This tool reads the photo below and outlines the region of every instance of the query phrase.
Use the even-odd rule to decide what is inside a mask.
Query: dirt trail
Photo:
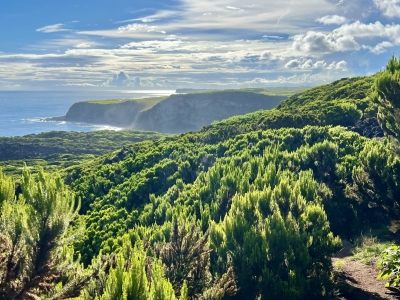
[[[384,287],[384,281],[375,279],[379,273],[379,271],[374,264],[370,265],[365,265],[358,261],[352,259],[350,252],[351,245],[348,241],[343,241],[343,249],[336,254],[334,258],[332,258],[334,266],[338,274],[337,281],[340,288],[340,293],[336,299],[341,300],[351,300],[355,299],[366,300],[400,299],[398,295],[397,297]]]

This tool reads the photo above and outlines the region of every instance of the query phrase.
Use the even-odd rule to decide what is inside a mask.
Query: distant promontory
[[[183,94],[175,94],[168,97],[164,97],[124,100],[87,101],[74,103],[68,111],[65,116],[46,119],[50,121],[59,121],[80,122],[109,125],[138,130],[144,130],[155,131],[163,133],[180,133],[197,130],[204,126],[216,121],[228,118],[232,116],[245,114],[262,109],[272,109],[288,96],[273,95],[244,90],[227,90],[225,91],[212,91],[208,92]]]

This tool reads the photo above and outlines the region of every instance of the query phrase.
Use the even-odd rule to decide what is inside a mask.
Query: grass
[[[92,104],[108,105],[125,103],[126,102],[134,102],[140,104],[144,104],[144,106],[143,110],[146,110],[152,107],[167,98],[167,96],[161,96],[159,97],[153,97],[137,99],[119,99],[99,100],[92,100],[84,101],[84,102]]]
[[[351,251],[353,255],[351,259],[353,260],[357,260],[366,265],[371,264],[375,264],[383,251],[389,247],[393,243],[386,241],[382,241],[376,236],[371,235],[365,236],[362,235],[355,241],[354,246]]]
[[[346,260],[336,260],[334,263],[334,265],[335,271],[340,272],[342,272],[344,267],[346,264]]]
[[[266,95],[273,96],[285,96],[289,97],[296,94],[304,91],[310,88],[311,87],[279,87],[275,88],[270,88],[259,93]]]

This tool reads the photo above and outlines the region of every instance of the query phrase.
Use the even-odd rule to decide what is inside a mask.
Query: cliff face
[[[132,128],[138,116],[145,106],[144,104],[131,101],[125,101],[120,103],[106,104],[101,104],[86,102],[79,102],[72,105],[65,116],[66,121],[91,123],[100,124]]]
[[[260,94],[246,92],[232,91],[218,92],[199,94],[173,95],[153,107],[152,109],[142,112],[139,116],[135,126],[136,129],[157,131],[164,133],[179,133],[198,130],[202,127],[211,123],[216,120],[219,121],[236,115],[240,115],[256,111],[262,109],[272,109],[287,97],[275,96],[268,96]]]
[[[150,108],[145,110],[144,104],[133,101],[129,101],[118,103],[106,104],[102,104],[86,102],[81,102],[73,104],[64,118],[67,121],[93,123],[117,126],[140,130],[157,131],[163,133],[180,133],[197,130],[204,126],[209,124],[216,120],[221,120],[232,116],[244,114],[262,109],[272,109],[287,97],[277,96],[269,96],[255,93],[236,91],[222,91],[219,92],[178,95],[173,95]]]

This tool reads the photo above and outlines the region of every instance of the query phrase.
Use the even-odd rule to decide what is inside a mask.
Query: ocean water
[[[43,121],[43,118],[65,115],[71,105],[76,102],[86,100],[126,99],[151,97],[169,95],[176,91],[168,90],[162,91],[158,90],[150,91],[98,92],[62,91],[58,92],[50,91],[41,92],[35,91],[0,91],[0,136],[20,136],[30,134],[34,134],[56,130],[59,131],[80,131],[85,132],[90,131],[107,129],[114,130],[120,130],[120,128],[102,125],[96,125],[84,123],[56,122],[49,122]]]

